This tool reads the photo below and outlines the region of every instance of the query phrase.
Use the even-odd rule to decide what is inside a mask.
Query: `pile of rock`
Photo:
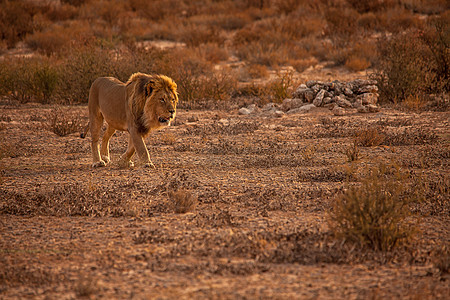
[[[311,80],[299,86],[293,94],[294,99],[287,99],[282,103],[285,110],[297,109],[293,106],[304,106],[298,102],[307,103],[311,103],[316,107],[329,107],[336,114],[344,113],[344,109],[349,108],[356,108],[360,113],[369,112],[375,112],[379,110],[376,104],[378,100],[376,81],[370,80],[357,79],[349,82],[341,82],[336,80],[332,82],[326,82]]]
[[[265,106],[261,111],[280,116],[284,113],[292,114],[306,112],[315,107],[327,107],[336,115],[344,115],[346,109],[356,109],[359,113],[376,112],[379,110],[376,104],[378,100],[376,81],[370,80],[357,79],[349,82],[341,82],[336,80],[332,82],[325,82],[314,80],[309,81],[305,84],[301,84],[293,94],[293,99],[285,99],[279,109],[276,104],[271,103]],[[249,114],[260,111],[256,106],[253,105],[246,108],[241,108],[239,111],[240,114]]]

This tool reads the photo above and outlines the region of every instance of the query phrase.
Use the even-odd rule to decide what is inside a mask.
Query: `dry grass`
[[[372,249],[382,251],[390,251],[399,246],[410,242],[415,231],[414,225],[407,220],[410,215],[409,204],[416,200],[408,197],[405,193],[406,175],[402,174],[398,168],[391,166],[381,165],[372,170],[368,177],[362,180],[362,185],[358,187],[352,186],[347,189],[344,193],[337,198],[330,213],[330,218],[331,226],[337,235],[353,241],[357,243],[361,246],[366,246]]]
[[[197,199],[190,191],[184,190],[181,190],[183,189],[173,192],[169,192],[169,198],[172,203],[173,209],[175,213],[185,213],[190,212],[194,210],[197,204]]]
[[[60,108],[55,108],[57,109],[52,110],[49,116],[48,122],[44,127],[51,131],[59,136],[65,136],[76,132],[80,132],[85,123],[80,116],[75,116],[69,112],[64,110]]]
[[[355,146],[369,147],[381,145],[384,141],[385,140],[385,136],[380,129],[381,128],[373,127],[370,127],[362,129],[356,131],[354,141]]]

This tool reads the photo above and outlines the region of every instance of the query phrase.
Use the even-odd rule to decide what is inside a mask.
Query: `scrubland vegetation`
[[[368,71],[378,80],[381,99],[386,102],[402,102],[406,100],[413,103],[430,101],[427,95],[439,95],[449,91],[449,13],[447,0],[412,1],[408,0],[397,1],[257,0],[189,1],[177,0],[165,1],[119,0],[109,1],[91,0],[69,1],[25,1],[1,1],[0,6],[0,52],[4,54],[0,61],[0,94],[22,102],[35,101],[46,103],[85,103],[91,82],[98,76],[114,76],[124,81],[135,71],[164,73],[172,77],[180,84],[181,106],[190,107],[200,100],[228,100],[235,95],[250,94],[266,101],[278,101],[289,94],[298,82],[292,79],[281,94],[278,82],[283,81],[281,70],[290,66],[298,73],[321,62],[331,65],[343,66],[353,71]],[[11,49],[22,47],[33,51],[31,55],[11,55]],[[162,50],[153,42],[169,41],[178,46]],[[261,79],[259,84],[242,88],[242,82],[252,82],[256,79]],[[279,76],[269,77],[271,71]]]
[[[232,298],[377,299],[394,298],[447,299],[449,294],[450,204],[448,96],[450,85],[450,7],[446,0],[235,0],[116,0],[0,1],[0,208],[0,297],[31,298]],[[80,129],[88,123],[86,104],[90,85],[98,76],[114,76],[125,82],[136,71],[164,73],[176,79],[180,95],[179,112],[171,127],[151,134],[147,144],[156,169],[121,169],[113,163],[127,148],[128,134],[117,131],[111,142],[111,165],[101,169],[91,169],[90,142],[79,138]],[[269,115],[262,109],[252,115],[239,115],[236,109],[243,105],[284,101],[301,83],[301,73],[323,64],[376,80],[382,109],[375,113],[350,113],[338,117],[322,106],[304,114]]]

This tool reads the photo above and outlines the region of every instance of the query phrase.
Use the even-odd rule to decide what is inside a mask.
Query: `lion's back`
[[[124,83],[117,79],[112,77],[100,77],[95,80],[91,86],[88,106],[92,111],[96,111],[100,110],[105,118],[113,123],[122,123],[126,116],[126,87]]]

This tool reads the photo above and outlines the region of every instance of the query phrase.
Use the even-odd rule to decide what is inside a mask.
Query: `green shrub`
[[[406,176],[401,173],[397,168],[391,166],[381,165],[372,170],[368,177],[363,180],[361,186],[358,187],[352,186],[337,198],[330,213],[330,226],[336,235],[355,242],[361,246],[366,246],[375,250],[384,251],[389,251],[400,245],[409,242],[415,231],[414,225],[407,221],[410,214],[409,204],[416,199],[407,196],[406,183]]]

